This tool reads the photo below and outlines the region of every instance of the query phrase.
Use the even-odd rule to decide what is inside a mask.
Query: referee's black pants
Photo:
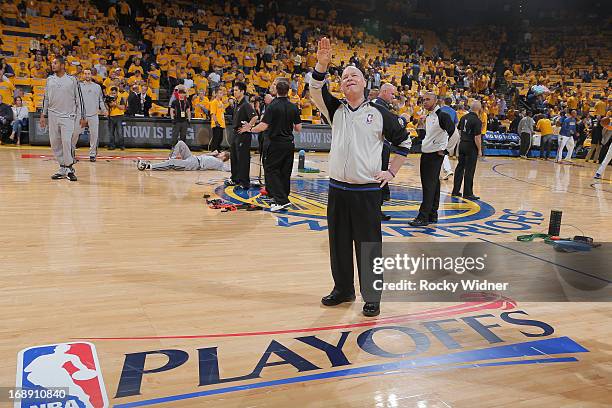
[[[478,150],[475,143],[467,141],[461,141],[459,147],[458,165],[455,170],[454,180],[453,195],[457,195],[460,193],[462,182],[463,182],[463,197],[473,196],[473,180],[478,158]]]
[[[425,220],[436,219],[439,205],[440,195],[440,183],[439,176],[444,157],[445,156],[436,152],[431,153],[422,153],[420,159],[420,174],[422,189],[423,200],[420,206],[418,218]]]
[[[381,171],[388,171],[389,165],[391,150],[390,146],[386,143],[383,143],[382,156],[382,166]],[[390,200],[390,188],[388,183],[382,187],[381,192],[381,205],[386,201]]]
[[[289,203],[290,186],[290,182],[294,158],[294,143],[280,143],[268,141],[264,145],[264,159],[263,163],[265,174],[266,188],[269,196],[273,198],[275,203],[281,205]]]
[[[243,187],[247,189],[250,185],[250,157],[251,133],[243,133],[241,134],[235,134],[232,142],[230,146],[231,180]]]
[[[373,275],[373,258],[381,256],[381,245],[382,241],[380,208],[381,194],[379,183],[360,185],[345,183],[330,179],[330,184],[328,196],[327,214],[331,269],[334,282],[334,289],[344,295],[354,294],[354,280],[353,247],[356,255],[361,293],[366,302],[380,302],[381,292],[374,289],[374,280],[382,279],[382,275]],[[373,243],[362,247],[366,243]]]

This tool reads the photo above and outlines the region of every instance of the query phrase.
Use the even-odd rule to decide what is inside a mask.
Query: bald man
[[[380,91],[377,90],[378,96],[372,99],[372,102],[380,105],[391,112],[392,108],[392,103],[395,98],[396,87],[389,83],[385,83],[381,86]],[[382,166],[381,170],[386,171],[389,165],[391,151],[391,147],[389,143],[385,141],[383,145],[382,158]],[[384,202],[390,200],[390,191],[389,184],[386,184],[381,190],[382,195],[381,202],[381,207]],[[392,217],[381,211],[381,219],[384,221],[389,221]],[[398,119],[402,121],[405,128],[407,122],[406,118],[401,117]]]
[[[420,174],[423,198],[419,210],[417,217],[408,224],[421,227],[438,222],[438,212],[440,196],[440,172],[445,155],[448,154],[447,147],[449,139],[453,134],[455,130],[455,125],[451,117],[437,105],[437,96],[432,92],[426,92],[423,97],[423,106],[428,113],[425,119],[425,127],[426,133],[421,146],[420,169]]]
[[[473,200],[480,199],[473,192],[473,180],[478,159],[482,154],[482,143],[481,139],[482,123],[479,117],[481,109],[481,103],[478,101],[473,101],[470,107],[470,112],[462,117],[458,126],[460,134],[459,152],[458,163],[454,177],[454,186],[452,196]],[[463,196],[460,192],[463,181]]]
[[[363,315],[376,317],[380,312],[381,292],[374,287],[374,281],[381,278],[372,271],[374,257],[381,257],[381,245],[361,246],[366,243],[382,243],[380,207],[382,187],[395,177],[404,162],[411,146],[410,138],[396,116],[380,105],[367,101],[364,96],[366,82],[362,72],[354,66],[349,66],[342,71],[340,88],[346,99],[340,100],[332,95],[325,80],[332,53],[330,41],[324,37],[318,42],[317,61],[310,85],[312,100],[331,125],[332,139],[329,160],[329,187],[327,213],[331,269],[334,282],[334,287],[330,294],[321,299],[322,305],[331,306],[355,300],[353,253],[354,247],[356,254],[361,293],[364,300]],[[387,169],[381,172],[384,139],[389,141],[397,154]]]

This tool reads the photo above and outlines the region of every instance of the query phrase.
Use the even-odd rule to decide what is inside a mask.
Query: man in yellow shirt
[[[149,70],[147,79],[149,88],[152,90],[152,100],[159,100],[159,92],[160,84],[161,72],[155,64],[151,64]]]
[[[210,65],[211,61],[209,56],[207,55],[205,50],[200,51],[200,57],[199,61],[200,67],[204,72],[209,72],[210,70]]]
[[[572,93],[572,95],[566,101],[568,109],[575,110],[573,109],[577,110],[578,108],[578,103],[579,103],[578,99],[575,95],[575,93]]]
[[[546,116],[542,115],[536,124],[536,129],[541,133],[540,148],[540,159],[548,160],[550,152],[552,145],[553,130],[551,120]],[[545,158],[544,156],[544,152],[545,150]]]
[[[597,116],[601,116],[602,117],[606,115],[606,103],[603,98],[600,98],[595,104],[594,110],[594,114]]]
[[[19,67],[15,70],[15,77],[18,78],[25,79],[30,78],[31,72],[30,74],[30,70],[26,67],[25,61],[24,63],[23,61],[19,63]]]
[[[305,93],[304,98],[302,98],[300,102],[301,110],[301,116],[302,122],[307,123],[312,123],[313,111],[313,105],[310,99],[310,94],[308,90]]]
[[[47,72],[46,70],[39,61],[34,61],[34,65],[31,69],[30,73],[32,78],[43,79],[47,77]]]
[[[197,95],[193,99],[192,104],[194,108],[194,118],[203,119],[209,116],[210,110],[210,103],[209,99],[206,94],[206,89],[200,89]]]
[[[225,87],[219,87],[216,92],[214,98],[210,103],[210,112],[212,133],[212,138],[208,149],[211,151],[219,150],[223,139],[224,130],[226,126],[225,121],[225,105],[223,101],[226,91]]]
[[[15,87],[13,83],[4,76],[4,70],[0,69],[0,95],[2,98],[3,102],[9,105],[13,105],[13,98]]]
[[[170,60],[170,56],[167,52],[166,48],[162,47],[159,54],[157,55],[156,60],[157,63],[161,70],[161,71],[166,72],[168,69],[169,62]]]
[[[109,121],[108,121],[110,141],[108,146],[109,150],[113,150],[117,147],[124,151],[124,143],[121,123],[127,104],[127,99],[120,95],[117,87],[113,86],[110,90],[109,96],[106,98],[106,102],[109,108]]]

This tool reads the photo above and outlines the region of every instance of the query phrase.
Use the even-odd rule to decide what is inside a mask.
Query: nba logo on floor
[[[104,385],[102,373],[94,345],[86,342],[75,342],[33,347],[22,350],[18,356],[16,387],[31,390],[57,389],[61,388],[67,390],[66,398],[59,399],[55,398],[43,399],[24,399],[15,402],[14,408],[108,408],[108,399]]]

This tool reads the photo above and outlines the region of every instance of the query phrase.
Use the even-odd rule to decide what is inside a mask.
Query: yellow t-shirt
[[[115,106],[110,109],[109,115],[112,116],[120,116],[124,114],[125,110]],[[117,101],[117,105],[121,105],[126,106],[128,100],[123,98],[122,94],[118,94],[116,99]]]
[[[194,82],[195,86],[198,91],[204,89],[202,90],[207,90],[209,85],[209,82],[207,78],[201,75],[196,75],[194,78]]]
[[[155,89],[159,89],[160,85],[160,79],[161,73],[159,69],[154,69],[156,70],[150,70],[148,76],[148,84],[150,88]],[[153,75],[157,77],[158,78],[154,78]]]
[[[128,73],[129,74],[131,74],[137,71],[138,71],[142,74],[144,74],[144,70],[143,70],[142,66],[138,66],[133,64],[129,66]]]
[[[210,68],[210,58],[206,55],[201,55],[200,58],[200,68],[205,71],[208,72]]]
[[[224,114],[225,110],[225,106],[224,106],[223,102],[217,99],[213,99],[210,103],[211,127],[216,127],[218,126],[222,128],[226,127]]]
[[[536,125],[536,129],[543,135],[548,135],[553,134],[553,131],[552,124],[550,120],[551,119],[543,118],[538,121]]]
[[[13,94],[15,90],[15,87],[13,83],[7,80],[0,82],[0,96],[2,96],[2,102],[6,104],[11,105],[13,104]]]
[[[210,111],[210,103],[209,98],[205,96],[201,99],[199,95],[193,98],[192,104],[194,107],[194,117],[197,118],[205,118],[206,116],[202,108],[204,108]]]
[[[302,119],[309,120],[311,120],[313,113],[313,107],[311,102],[308,98],[305,98],[301,99],[301,115]]]
[[[167,76],[170,78],[177,78],[177,66],[175,65],[169,65],[167,71]]]
[[[573,109],[577,109],[578,107],[578,100],[576,97],[572,96],[570,96],[567,100],[567,104],[568,108]]]
[[[31,74],[29,69],[25,68],[18,67],[15,71],[15,77],[20,78],[29,78]]]
[[[481,120],[482,124],[481,135],[485,135],[487,131],[487,124],[488,118],[487,113],[482,110],[479,115],[479,119]]]
[[[169,60],[170,62],[170,56],[167,54],[158,54],[156,61],[161,70],[165,72],[166,71],[168,70]]]
[[[594,114],[600,116],[605,116],[606,114],[606,104],[603,100],[599,100],[595,105],[594,109]]]

